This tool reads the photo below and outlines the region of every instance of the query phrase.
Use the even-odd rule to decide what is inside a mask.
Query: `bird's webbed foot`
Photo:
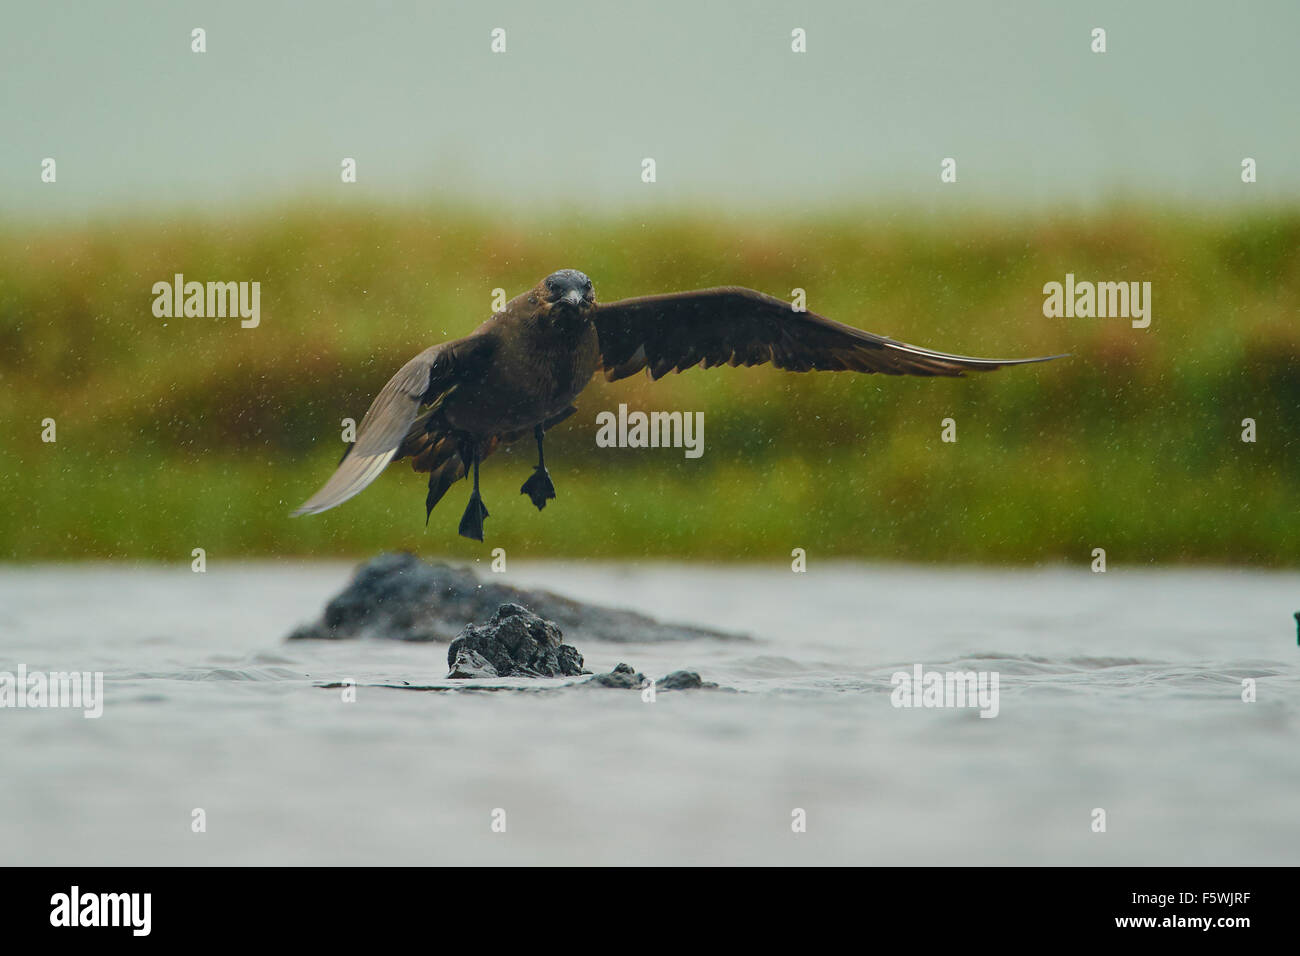
[[[556,491],[548,471],[543,466],[537,466],[530,477],[521,488],[521,494],[528,495],[539,511],[545,507],[546,501],[556,498]]]
[[[459,525],[459,535],[478,541],[484,541],[483,520],[490,516],[477,490],[472,493]]]

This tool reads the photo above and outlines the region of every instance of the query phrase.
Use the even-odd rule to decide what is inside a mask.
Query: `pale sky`
[[[1081,206],[1130,199],[1207,204],[1294,201],[1300,194],[1300,2],[908,2],[573,2],[169,2],[161,2],[8,4],[0,36],[0,215],[22,221],[200,207],[223,209],[323,194],[402,201],[451,197],[490,207],[583,204],[591,211],[681,205],[732,208],[978,203],[999,208]],[[1257,159],[1259,182],[1243,188],[1239,166],[1246,155]],[[358,184],[341,186],[342,157],[358,160]],[[938,182],[943,157],[957,159],[957,184]],[[189,51],[193,27],[207,29],[207,53]],[[57,159],[57,184],[39,181],[44,157]],[[492,28],[506,29],[507,53],[489,52]],[[1090,52],[1091,30],[1106,28],[1108,52]],[[807,30],[807,53],[790,52],[794,27]],[[657,183],[640,181],[644,157],[657,160]]]

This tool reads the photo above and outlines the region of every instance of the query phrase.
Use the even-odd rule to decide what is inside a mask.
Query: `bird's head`
[[[564,269],[553,273],[544,279],[533,293],[540,310],[558,321],[578,318],[587,319],[594,306],[595,300],[592,282],[584,273],[570,269]]]

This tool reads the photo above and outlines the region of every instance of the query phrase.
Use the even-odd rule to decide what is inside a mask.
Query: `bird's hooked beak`
[[[563,304],[569,305],[575,308],[581,307],[584,302],[584,297],[581,291],[574,289],[569,289],[558,301]]]

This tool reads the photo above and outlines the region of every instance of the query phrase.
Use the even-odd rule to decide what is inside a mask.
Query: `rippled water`
[[[592,671],[625,661],[652,677],[688,667],[722,690],[661,693],[649,704],[636,692],[558,686],[544,692],[423,692],[366,685],[441,683],[446,645],[282,641],[347,581],[350,565],[273,563],[191,571],[109,565],[0,570],[0,670],[104,670],[106,703],[98,721],[67,710],[0,710],[0,862],[9,863],[954,863],[1300,863],[1300,679],[1293,612],[1300,608],[1300,574],[1231,571],[946,570],[815,564],[811,572],[667,565],[512,564],[508,581],[750,635],[754,640],[580,646]],[[972,710],[891,707],[891,676],[916,664],[935,670],[998,671],[1000,713],[985,720]],[[356,703],[320,685],[345,679],[359,681]],[[1257,702],[1241,702],[1244,678],[1257,680]],[[1093,808],[1106,809],[1107,831],[1091,832]],[[206,812],[207,832],[190,832],[194,807]],[[807,814],[807,833],[790,830],[795,807]],[[506,833],[490,827],[497,808],[505,810]]]

